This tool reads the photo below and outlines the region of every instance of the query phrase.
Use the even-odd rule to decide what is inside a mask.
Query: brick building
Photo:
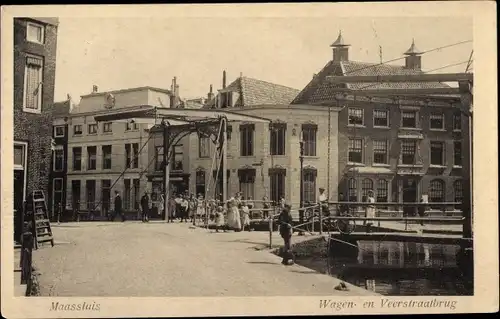
[[[375,191],[377,201],[408,202],[418,201],[422,195],[428,195],[430,202],[450,202],[461,201],[462,197],[461,143],[464,125],[468,125],[459,113],[460,98],[451,96],[427,96],[401,99],[373,98],[361,96],[341,96],[333,89],[338,88],[347,88],[356,90],[394,88],[446,88],[446,84],[429,82],[419,83],[369,83],[333,84],[327,80],[327,76],[360,75],[392,75],[423,74],[421,54],[414,44],[405,52],[405,65],[373,64],[349,60],[349,45],[345,43],[341,34],[332,45],[333,57],[295,99],[291,104],[327,105],[343,107],[339,114],[338,157],[338,192],[343,192],[350,201],[360,201],[370,189]]]
[[[337,188],[337,109],[320,106],[300,105],[290,105],[291,101],[295,98],[299,90],[247,77],[240,76],[226,87],[226,77],[224,71],[222,87],[215,96],[210,90],[205,108],[229,109],[242,114],[260,116],[272,120],[272,124],[236,122],[228,124],[228,144],[227,177],[229,197],[240,189],[244,197],[259,200],[266,194],[271,200],[278,200],[282,195],[289,202],[296,206],[300,200],[300,185],[299,140],[303,135],[304,145],[304,200],[316,201],[318,187]],[[190,170],[195,176],[189,180],[191,192],[205,194],[205,189],[217,174],[216,169],[211,170],[214,145],[206,138],[199,139],[196,134],[191,134],[189,146]],[[222,173],[219,172],[219,184],[210,186],[210,197],[222,193]],[[336,138],[328,138],[328,125],[330,121],[330,135]],[[327,177],[326,171],[330,171],[332,179]],[[326,156],[328,148],[331,152],[330,157]]]
[[[22,212],[22,203],[33,190],[43,190],[46,197],[49,192],[49,176],[51,160],[52,112],[54,101],[54,94],[56,59],[58,19],[54,18],[14,18],[14,25],[14,130],[14,209]]]
[[[68,118],[68,163],[66,188],[66,202],[73,207],[77,207],[77,202],[81,212],[94,212],[93,217],[97,219],[105,218],[107,212],[113,209],[114,190],[120,192],[125,212],[136,214],[140,198],[148,186],[148,181],[146,176],[150,163],[149,155],[150,139],[149,129],[155,124],[153,120],[145,122],[121,121],[102,123],[96,123],[93,117],[110,109],[139,109],[144,106],[168,107],[179,104],[178,86],[174,78],[171,90],[149,87],[132,88],[105,92],[99,92],[97,86],[94,86],[92,93],[82,96],[79,105],[74,107],[71,111]]]

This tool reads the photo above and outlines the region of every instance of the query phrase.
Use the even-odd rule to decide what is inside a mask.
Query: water
[[[347,282],[383,295],[393,296],[398,295],[406,296],[415,295],[423,296],[428,295],[438,296],[473,295],[472,282],[464,278],[457,265],[456,254],[459,250],[460,246],[450,245],[393,242],[383,242],[361,241],[358,249],[344,244],[335,243],[330,257],[303,257],[297,259],[297,263],[307,267],[339,278]]]

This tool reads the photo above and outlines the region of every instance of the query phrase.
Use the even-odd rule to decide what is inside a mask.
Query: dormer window
[[[223,108],[233,107],[232,99],[233,95],[232,93],[234,92],[224,92],[222,93],[221,94],[220,107]]]

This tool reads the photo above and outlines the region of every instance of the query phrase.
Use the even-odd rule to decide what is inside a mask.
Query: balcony
[[[401,164],[401,163],[397,165],[397,174],[400,175],[407,175],[405,176],[411,175],[416,176],[420,176],[424,175],[424,171],[423,164],[419,163],[415,164]]]

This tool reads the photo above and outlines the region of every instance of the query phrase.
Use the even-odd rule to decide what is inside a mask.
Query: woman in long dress
[[[369,205],[367,206],[366,207],[366,217],[369,218],[374,218],[376,214],[375,213],[375,206],[373,205]],[[372,190],[368,191],[368,194],[366,202],[369,203],[375,203],[374,194]],[[367,223],[365,223],[370,225],[373,224],[374,220],[366,220]]]
[[[238,209],[237,204],[234,198],[233,198],[229,201],[228,220],[228,226],[229,228],[234,230],[235,231],[241,231],[241,225],[240,214]]]

